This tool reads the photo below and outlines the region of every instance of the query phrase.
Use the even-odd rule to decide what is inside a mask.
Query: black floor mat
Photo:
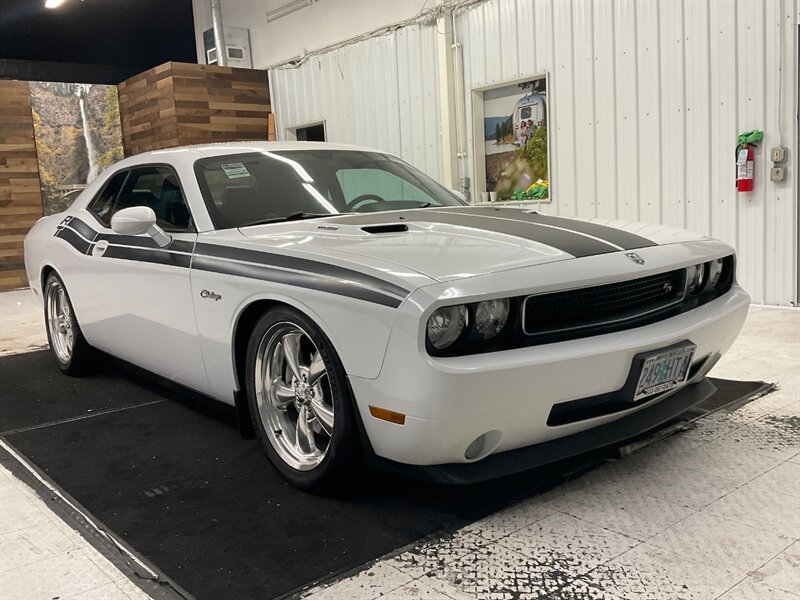
[[[270,465],[257,443],[241,439],[228,413],[211,411],[186,402],[185,395],[158,385],[109,361],[93,376],[76,380],[60,375],[46,352],[0,358],[0,422],[9,442],[120,537],[199,599],[274,598],[335,573],[346,571],[434,532],[455,528],[482,517],[510,503],[553,485],[565,473],[603,459],[601,454],[485,484],[461,487],[441,486],[366,470],[349,492],[336,498],[321,498],[291,489]],[[763,385],[755,382],[722,382],[713,406],[749,395]],[[86,418],[88,410],[105,412]]]
[[[10,431],[67,419],[89,416],[100,411],[129,407],[149,401],[139,394],[131,393],[127,374],[117,369],[105,368],[109,360],[100,355],[98,368],[80,378],[66,377],[58,370],[55,360],[49,351],[41,351],[2,357],[0,361],[0,387],[3,399],[0,414],[0,436]]]

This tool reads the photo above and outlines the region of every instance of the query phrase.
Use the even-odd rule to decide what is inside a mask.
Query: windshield
[[[426,175],[397,158],[376,152],[317,150],[267,151],[202,159],[194,164],[200,188],[215,227],[221,229],[290,218],[349,213],[360,213],[441,206],[459,206],[465,204],[451,192]]]

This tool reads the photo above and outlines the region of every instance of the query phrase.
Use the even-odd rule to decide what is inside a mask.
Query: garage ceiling
[[[6,63],[13,64],[17,61],[49,61],[87,65],[105,65],[113,68],[106,71],[121,80],[169,60],[189,62],[196,62],[192,5],[191,0],[67,0],[57,9],[45,9],[43,0],[3,0],[0,4],[0,59],[12,59]],[[58,80],[58,68],[45,68],[54,75],[48,79]]]

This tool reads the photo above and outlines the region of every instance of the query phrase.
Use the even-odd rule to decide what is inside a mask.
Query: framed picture
[[[29,82],[44,213],[48,215],[64,211],[85,187],[89,184],[106,168],[123,158],[121,130],[117,92],[117,86],[74,83],[42,82]]]
[[[476,201],[501,201],[520,200],[546,202],[551,200],[549,173],[549,135],[548,130],[549,110],[547,76],[543,75],[531,77],[473,90],[473,148]]]

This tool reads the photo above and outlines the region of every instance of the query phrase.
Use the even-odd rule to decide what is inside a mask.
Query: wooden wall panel
[[[124,152],[127,156],[145,151],[180,145],[243,140],[266,140],[268,135],[269,93],[266,71],[170,62],[140,74],[120,84],[119,93]]]
[[[24,269],[23,240],[29,229],[43,215],[38,163],[34,135],[28,82],[0,80],[0,292],[28,286]]]
[[[172,63],[165,63],[122,82],[118,87],[118,94],[124,155],[129,156],[151,150],[179,145],[177,131],[172,74]]]

